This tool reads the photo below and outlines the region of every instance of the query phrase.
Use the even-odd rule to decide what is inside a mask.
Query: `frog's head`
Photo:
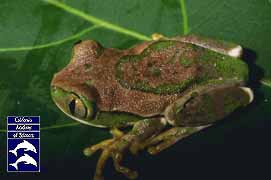
[[[85,124],[92,125],[91,120],[95,119],[96,111],[96,103],[99,97],[97,90],[92,86],[91,73],[91,65],[100,55],[102,48],[99,44],[94,41],[87,40],[79,43],[75,45],[73,52],[73,56],[70,62],[67,66],[57,73],[54,76],[51,83],[51,95],[53,100],[60,110],[70,117]]]

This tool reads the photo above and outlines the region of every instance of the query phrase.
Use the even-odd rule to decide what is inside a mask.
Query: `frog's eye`
[[[87,110],[84,104],[80,99],[81,98],[74,97],[76,98],[72,98],[69,103],[68,106],[69,106],[69,110],[71,114],[72,115],[79,118],[85,118],[87,115]]]
[[[61,88],[60,88],[53,86],[51,88],[51,94],[54,101],[60,110],[61,110],[67,115],[74,119],[79,121],[83,123],[90,124],[87,122],[89,122],[95,118],[97,110],[96,104],[96,100],[93,98],[88,97],[88,98],[82,95],[70,91],[66,91]]]
[[[94,100],[91,101],[86,98],[83,96],[72,93],[71,96],[70,94],[67,102],[66,100],[67,108],[66,108],[69,112],[69,114],[77,118],[87,120],[92,120],[95,115],[96,111],[96,104]]]

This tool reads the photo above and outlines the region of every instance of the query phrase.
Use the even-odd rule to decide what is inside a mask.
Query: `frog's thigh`
[[[188,35],[186,36],[177,37],[174,39],[180,40],[178,41],[186,42],[200,46],[217,52],[237,58],[241,57],[242,53],[242,48],[240,45],[233,43],[220,40],[217,40],[209,38],[199,36],[195,35]]]
[[[222,87],[214,87],[216,88],[192,92],[191,94],[188,94],[188,98],[184,100],[181,98],[168,107],[165,112],[165,116],[170,124],[176,126],[200,126],[210,124],[222,119],[234,111],[238,108],[245,106],[250,103],[253,99],[253,93],[251,89],[246,87]]]

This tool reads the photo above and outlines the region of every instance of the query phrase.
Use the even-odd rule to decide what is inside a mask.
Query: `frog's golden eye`
[[[70,114],[76,117],[81,118],[82,118],[86,117],[87,113],[87,110],[84,104],[80,99],[81,98],[75,97],[73,96],[70,100],[68,105],[70,113],[72,113]]]

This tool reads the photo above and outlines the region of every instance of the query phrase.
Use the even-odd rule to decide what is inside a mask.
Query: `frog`
[[[159,34],[153,34],[152,40],[140,43],[127,49],[105,48],[98,42],[94,40],[86,40],[76,43],[73,48],[72,57],[68,65],[54,75],[51,82],[51,96],[57,107],[69,117],[83,124],[100,128],[106,128],[111,132],[112,138],[104,140],[97,144],[85,148],[83,152],[88,157],[98,151],[102,151],[96,167],[94,180],[102,180],[104,167],[108,159],[112,158],[115,170],[130,179],[137,179],[138,175],[137,171],[129,169],[121,164],[125,154],[129,152],[134,155],[145,149],[152,155],[157,154],[173,145],[180,140],[206,128],[223,119],[234,112],[250,104],[254,100],[253,90],[247,86],[249,73],[249,69],[246,63],[241,59],[243,50],[241,46],[234,43],[192,34],[168,38]]]

